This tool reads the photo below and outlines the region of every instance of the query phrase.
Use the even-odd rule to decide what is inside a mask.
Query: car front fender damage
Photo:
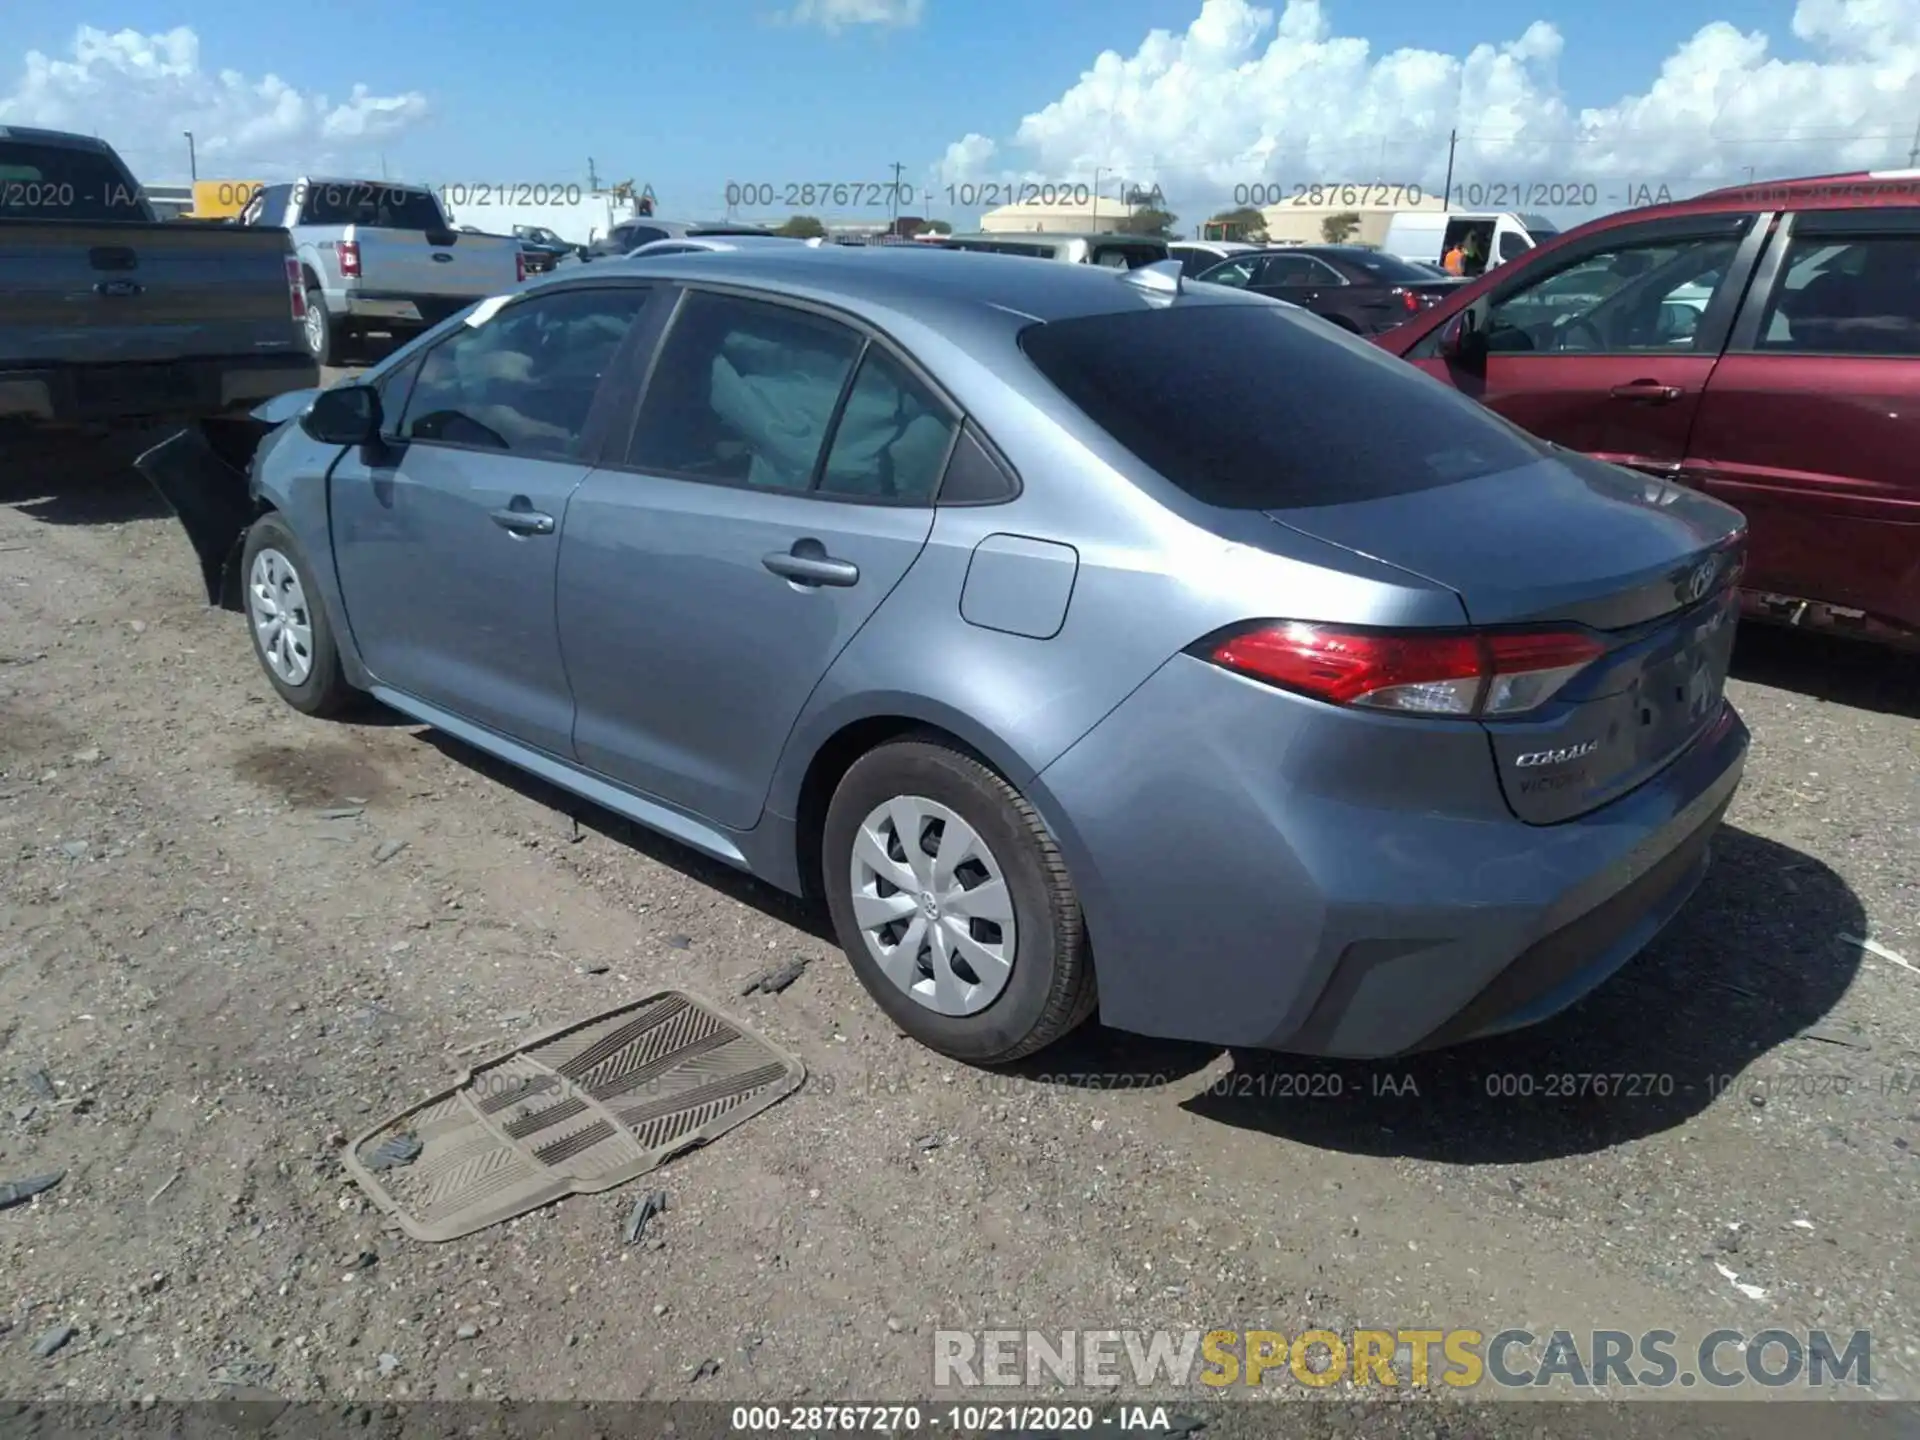
[[[260,445],[280,424],[249,417],[202,419],[142,454],[134,464],[175,513],[199,558],[209,605],[240,609],[238,559],[246,532],[260,511],[251,486],[252,459]]]

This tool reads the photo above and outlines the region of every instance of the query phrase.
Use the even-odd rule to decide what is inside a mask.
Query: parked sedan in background
[[[1362,246],[1324,245],[1264,249],[1235,257],[1198,275],[1201,282],[1243,289],[1298,305],[1353,333],[1370,337],[1404,323],[1453,293],[1463,283],[1455,277],[1433,274],[1429,268]]]
[[[1548,440],[1703,490],[1743,510],[1752,529],[1745,608],[1757,618],[1824,627],[1920,650],[1920,213],[1920,173],[1833,176],[1732,188],[1673,204],[1611,214],[1567,233],[1471,284],[1420,321],[1382,337],[1384,347]]]
[[[1169,258],[1181,261],[1183,275],[1194,279],[1224,261],[1246,254],[1260,251],[1267,247],[1246,242],[1197,240],[1168,242]]]
[[[1554,449],[1297,309],[1146,266],[1132,271],[936,251],[794,245],[595,263],[484,303],[266,436],[187,432],[141,461],[187,523],[216,592],[242,598],[265,677],[299,711],[338,714],[364,695],[787,890],[823,897],[856,974],[894,1023],[929,1046],[974,1063],[1002,1063],[1043,1048],[1095,1011],[1118,1028],[1212,1043],[1370,1057],[1501,1032],[1562,1010],[1642,948],[1692,893],[1743,767],[1747,732],[1723,696],[1743,527],[1727,506]]]

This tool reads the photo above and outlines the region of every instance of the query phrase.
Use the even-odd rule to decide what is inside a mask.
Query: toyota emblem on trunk
[[[1710,560],[1693,569],[1684,579],[1680,587],[1683,601],[1690,604],[1701,600],[1709,593],[1718,569],[1716,561]]]

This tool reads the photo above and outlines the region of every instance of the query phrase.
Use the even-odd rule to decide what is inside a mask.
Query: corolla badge
[[[1717,576],[1719,567],[1717,559],[1709,559],[1688,572],[1680,582],[1679,591],[1683,603],[1692,604],[1704,598],[1710,591]]]
[[[1529,768],[1566,763],[1589,755],[1600,749],[1600,741],[1594,740],[1561,748],[1521,754],[1514,763],[1517,768]]]

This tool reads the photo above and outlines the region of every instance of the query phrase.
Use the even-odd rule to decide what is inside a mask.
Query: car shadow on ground
[[[1732,673],[1739,680],[1786,690],[1845,706],[1920,719],[1920,655],[1904,653],[1854,638],[1745,622],[1739,628]]]
[[[1699,891],[1652,947],[1570,1011],[1532,1029],[1422,1055],[1372,1062],[1321,1061],[1257,1052],[1232,1052],[1233,1072],[1182,1107],[1204,1118],[1329,1150],[1465,1164],[1521,1163],[1595,1152],[1679,1126],[1731,1090],[1746,1102],[1761,1090],[1740,1081],[1749,1064],[1779,1047],[1793,1045],[1789,1064],[1824,1074],[1855,1070],[1859,1047],[1837,1028],[1809,1034],[1845,994],[1861,962],[1860,951],[1838,937],[1865,934],[1862,904],[1836,872],[1803,854],[1729,826],[1716,839],[1712,866]]]
[[[100,438],[71,438],[0,441],[0,505],[10,506],[26,517],[53,525],[101,525],[170,517],[172,512],[157,491],[132,467],[135,458],[178,431],[179,426],[146,431],[128,432]]]
[[[608,810],[539,779],[439,730],[425,727],[417,737],[454,761],[557,813],[560,840],[569,839],[569,822],[581,832],[593,833],[669,867],[696,881],[838,948],[830,920],[825,911],[676,841],[637,825]]]

